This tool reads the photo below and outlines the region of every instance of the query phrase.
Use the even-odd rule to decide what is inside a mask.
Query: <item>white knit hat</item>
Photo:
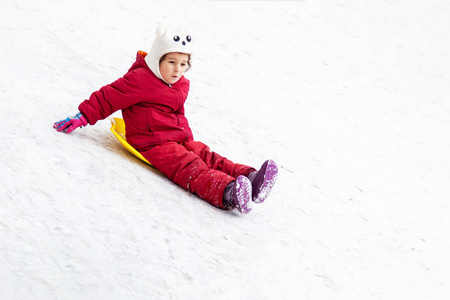
[[[176,52],[181,53],[192,54],[192,36],[185,30],[181,28],[172,26],[162,27],[164,26],[158,26],[156,30],[156,37],[153,43],[150,51],[145,58],[146,63],[154,74],[159,78],[165,82],[160,72],[159,64],[161,57],[168,53]]]

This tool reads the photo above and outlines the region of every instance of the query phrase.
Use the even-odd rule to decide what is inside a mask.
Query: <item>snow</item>
[[[101,0],[95,1],[11,0],[2,2],[0,13],[0,63],[1,138],[0,293],[3,299],[448,299],[450,293],[449,159],[450,147],[450,68],[449,53],[450,3],[444,0],[376,1],[221,1]],[[213,150],[237,162],[259,167],[265,159],[273,159],[279,164],[279,178],[267,202],[257,205],[249,215],[217,209],[179,188],[158,172],[127,153],[110,133],[108,119],[66,135],[54,131],[52,123],[76,112],[78,104],[98,88],[122,76],[134,61],[137,50],[149,50],[158,23],[182,23],[193,29],[197,43],[192,69],[186,74],[192,85],[186,109],[196,139],[207,143]]]

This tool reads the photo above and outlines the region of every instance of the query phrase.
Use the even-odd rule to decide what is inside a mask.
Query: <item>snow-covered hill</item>
[[[1,103],[0,158],[0,292],[2,299],[430,299],[447,299],[450,295],[449,159],[450,147],[450,68],[449,53],[450,3],[444,0],[422,1],[198,1],[100,0],[96,1],[6,0],[0,4],[0,99]],[[191,70],[186,74],[192,85],[186,109],[196,139],[207,143],[212,149],[233,160],[259,167],[265,159],[272,158],[280,165],[280,176],[269,200],[245,216],[215,208],[179,188],[156,171],[129,155],[113,138],[106,120],[66,135],[53,131],[52,122],[76,113],[78,104],[98,88],[122,76],[133,62],[137,50],[149,50],[158,23],[181,23],[195,30],[198,43]]]

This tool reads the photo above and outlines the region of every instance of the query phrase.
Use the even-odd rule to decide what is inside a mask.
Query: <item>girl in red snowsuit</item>
[[[79,126],[93,125],[99,120],[104,119],[116,111],[121,110],[126,126],[126,140],[155,167],[167,176],[170,180],[215,206],[222,208],[236,208],[244,215],[251,210],[253,202],[261,203],[266,199],[277,177],[277,166],[272,160],[266,161],[259,172],[251,167],[233,162],[211,151],[208,146],[193,139],[193,135],[184,113],[184,104],[187,98],[190,83],[183,75],[190,65],[190,56],[192,52],[192,37],[182,29],[171,27],[164,28],[159,27],[156,32],[156,37],[149,54],[142,51],[137,52],[136,60],[128,71],[123,77],[93,93],[90,98],[79,104],[79,114],[55,123],[54,127],[59,131],[71,132]]]

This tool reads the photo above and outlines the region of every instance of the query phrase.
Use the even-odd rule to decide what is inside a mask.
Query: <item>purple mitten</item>
[[[64,119],[54,123],[53,129],[54,127],[58,132],[63,131],[67,133],[68,134],[75,130],[75,129],[79,127],[86,126],[88,122],[87,121],[85,117],[80,113],[77,113],[75,116]]]
[[[276,181],[278,174],[278,168],[276,164],[273,160],[268,160],[263,163],[260,170],[250,173],[248,177],[252,184],[252,200],[256,203],[260,203],[264,202],[267,198],[270,192]]]

